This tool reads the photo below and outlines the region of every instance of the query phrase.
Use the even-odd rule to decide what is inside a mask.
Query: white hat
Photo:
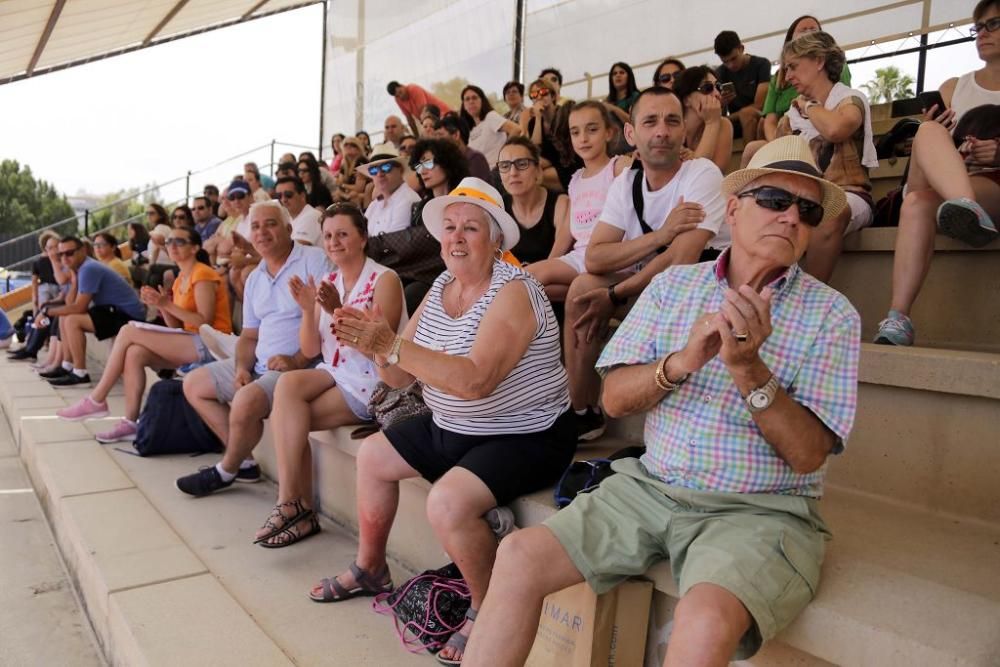
[[[737,194],[749,183],[764,175],[771,173],[784,173],[807,177],[821,185],[822,191],[822,206],[825,214],[820,224],[838,216],[847,205],[845,193],[839,186],[823,178],[821,173],[817,167],[808,144],[802,137],[789,135],[769,142],[758,150],[746,168],[731,173],[723,180],[722,191],[728,194]]]
[[[367,168],[394,161],[398,163],[404,171],[408,165],[407,159],[400,156],[397,148],[390,142],[378,144],[372,148],[371,155],[367,163],[357,166],[356,170],[365,176],[369,176]]]
[[[463,203],[475,205],[486,211],[500,227],[503,236],[501,250],[508,251],[520,241],[520,229],[517,223],[504,208],[502,198],[499,192],[483,180],[473,177],[466,177],[448,195],[433,198],[424,206],[422,216],[424,224],[429,232],[440,242],[442,236],[444,211],[450,204]]]

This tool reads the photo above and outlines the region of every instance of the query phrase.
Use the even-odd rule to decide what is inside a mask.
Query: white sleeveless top
[[[472,348],[483,317],[499,291],[508,283],[515,280],[522,281],[527,288],[532,310],[533,322],[524,322],[526,326],[534,325],[534,335],[523,357],[488,397],[473,400],[459,398],[425,384],[423,394],[425,402],[432,411],[435,423],[442,429],[469,435],[532,433],[547,430],[570,405],[567,376],[560,357],[560,334],[559,327],[543,288],[530,274],[505,262],[495,260],[491,282],[484,295],[458,318],[449,317],[442,306],[442,296],[445,285],[455,279],[447,271],[437,278],[431,288],[414,336],[414,343],[449,354],[467,356]]]
[[[607,194],[615,177],[616,156],[598,173],[584,178],[582,168],[574,173],[568,186],[568,193],[570,201],[570,229],[574,242],[573,251],[585,249],[589,242],[591,235],[603,209]]]
[[[951,108],[956,112],[956,123],[963,114],[973,108],[988,104],[1000,104],[1000,91],[991,91],[981,87],[975,80],[975,72],[970,72],[961,76],[957,82],[953,94]]]
[[[332,318],[326,311],[321,309],[319,324],[323,362],[317,367],[328,371],[342,391],[347,393],[365,405],[369,402],[372,390],[379,381],[377,370],[372,359],[360,352],[341,343],[333,336],[331,328]],[[350,294],[345,295],[343,274],[338,270],[332,272],[325,280],[334,285],[344,305],[362,310],[372,306],[376,283],[381,275],[392,270],[367,258],[357,281]],[[397,333],[403,331],[408,319],[404,300]]]

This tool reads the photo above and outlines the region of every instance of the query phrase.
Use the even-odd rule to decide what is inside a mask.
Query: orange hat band
[[[457,188],[450,192],[448,196],[455,196],[462,197],[462,196],[474,198],[483,201],[487,202],[495,206],[502,207],[498,202],[481,191],[469,188]]]

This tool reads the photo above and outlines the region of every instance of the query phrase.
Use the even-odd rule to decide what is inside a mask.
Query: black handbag
[[[421,214],[425,200],[414,205],[410,227],[394,232],[379,234],[368,238],[366,252],[369,257],[380,264],[392,269],[405,281],[414,281],[430,284],[446,269],[441,256],[440,244],[423,225]]]
[[[434,653],[440,650],[451,636],[463,626],[471,601],[468,587],[456,565],[451,563],[439,569],[426,571],[409,580],[391,592],[378,594],[372,606],[377,613],[393,616],[397,632],[404,646],[413,653],[425,650]]]

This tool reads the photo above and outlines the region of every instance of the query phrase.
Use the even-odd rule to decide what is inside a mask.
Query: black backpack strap
[[[642,192],[642,187],[644,179],[644,173],[641,161],[637,159],[633,161],[632,169],[636,172],[632,185],[632,199],[633,207],[637,216],[643,234],[651,234],[653,231],[644,218],[644,200]],[[659,255],[667,250],[667,246],[660,246],[654,251]]]

